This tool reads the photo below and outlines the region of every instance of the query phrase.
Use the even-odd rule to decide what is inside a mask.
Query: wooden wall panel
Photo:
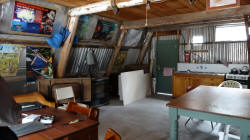
[[[148,18],[153,18],[158,17],[169,16],[173,15],[189,13],[202,11],[206,10],[206,0],[196,0],[196,1],[192,6],[189,2],[189,0],[169,0],[159,3],[151,3],[150,6],[151,8],[148,13]],[[118,20],[125,21],[129,21],[141,19],[145,19],[145,5],[140,5],[142,6],[138,6],[120,9],[120,13],[118,15],[114,15],[113,11],[109,11],[100,13],[97,14],[99,15]],[[46,1],[62,5],[68,7],[77,7],[97,2],[100,2],[104,0],[88,0],[90,1],[84,0],[59,0],[61,1],[55,0],[46,0]],[[250,4],[250,0],[241,0],[241,5],[245,5]],[[128,0],[117,0],[119,2],[126,1]]]

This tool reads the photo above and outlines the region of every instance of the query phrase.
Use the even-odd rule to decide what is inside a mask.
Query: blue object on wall
[[[59,48],[63,40],[63,36],[61,34],[57,33],[55,33],[52,38],[46,38],[47,43],[52,47],[57,49],[58,48]]]

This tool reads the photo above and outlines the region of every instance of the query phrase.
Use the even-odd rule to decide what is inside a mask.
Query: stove
[[[225,80],[233,80],[238,82],[241,83],[242,87],[246,89],[250,89],[249,82],[249,75],[237,74],[226,74],[225,76]]]

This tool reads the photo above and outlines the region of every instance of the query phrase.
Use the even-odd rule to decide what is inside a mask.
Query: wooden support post
[[[108,67],[106,71],[105,76],[109,76],[111,74],[112,68],[119,53],[121,48],[124,37],[127,32],[127,30],[122,30],[122,32],[119,39],[117,46],[116,46],[112,56],[109,63]]]
[[[246,30],[247,40],[248,54],[248,64],[250,64],[250,37],[249,33],[250,21],[250,16],[246,15],[243,17],[245,18],[245,22]]]
[[[72,47],[76,31],[78,23],[79,16],[75,17],[69,17],[67,26],[68,30],[69,28],[70,34],[64,43],[63,47],[61,48],[61,52],[59,62],[57,69],[57,77],[59,78],[63,78],[65,73],[65,71],[67,64],[69,54]]]
[[[144,59],[146,53],[150,45],[151,40],[153,35],[153,32],[148,32],[146,38],[145,42],[141,50],[137,60],[137,64],[140,65],[141,65]]]

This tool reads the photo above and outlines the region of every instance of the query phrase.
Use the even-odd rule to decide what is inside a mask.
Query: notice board
[[[39,6],[37,5],[30,4],[23,2],[19,1],[15,1],[13,16],[11,27],[11,32],[27,34],[35,34],[43,36],[44,35],[51,35],[53,28],[53,24],[55,20],[56,14],[56,10]]]

